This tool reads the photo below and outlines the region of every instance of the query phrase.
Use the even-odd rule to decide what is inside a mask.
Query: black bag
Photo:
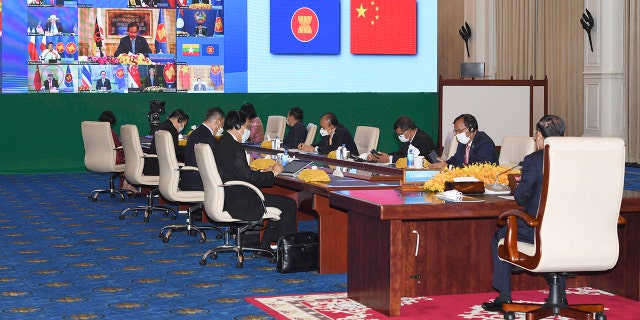
[[[317,233],[311,232],[302,232],[281,237],[278,241],[277,246],[277,262],[276,271],[283,273],[298,272],[318,270],[319,250],[319,238]]]

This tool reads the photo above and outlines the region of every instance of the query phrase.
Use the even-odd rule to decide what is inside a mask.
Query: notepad
[[[298,160],[293,160],[288,163],[288,164],[284,166],[283,171],[279,174],[285,176],[294,177],[298,175],[302,170],[310,164],[312,163],[312,161]]]

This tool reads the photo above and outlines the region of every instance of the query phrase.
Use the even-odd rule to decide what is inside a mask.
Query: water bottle
[[[407,167],[413,167],[414,161],[414,159],[413,150],[411,149],[408,150],[407,159]]]
[[[281,162],[282,166],[286,166],[287,165],[289,160],[288,150],[286,147],[284,150],[284,154],[282,158],[282,160]]]
[[[274,142],[274,149],[278,150],[280,147],[280,140],[279,136],[276,136]]]

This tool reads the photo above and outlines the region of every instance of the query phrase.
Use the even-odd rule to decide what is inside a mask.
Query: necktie
[[[136,54],[134,53],[136,53],[135,46],[135,40],[131,40],[131,43],[132,53]]]
[[[49,83],[49,87],[50,89],[53,88],[52,84],[52,80],[50,80]]]
[[[331,134],[329,140],[329,145],[333,144],[332,143],[332,138],[333,134]]]
[[[471,145],[466,145],[466,149],[465,153],[464,164],[468,164],[469,160],[470,146]]]

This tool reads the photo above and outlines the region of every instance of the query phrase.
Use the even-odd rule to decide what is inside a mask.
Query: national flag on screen
[[[116,70],[115,75],[116,83],[118,87],[118,88],[122,88],[126,87],[125,74],[124,68],[120,65]]]
[[[183,7],[187,6],[187,0],[177,0],[177,5]]]
[[[42,88],[42,81],[41,76],[38,65],[36,65],[36,70],[34,76],[33,84],[36,91],[40,91]]]
[[[316,1],[312,0],[280,0],[270,2],[270,52],[276,54],[340,54],[340,4],[339,0]]]
[[[350,42],[352,54],[413,54],[417,54],[417,7],[416,0],[377,0],[371,1],[351,0],[349,13],[351,25]]]
[[[165,29],[164,18],[164,9],[159,9],[159,16],[156,30],[155,41],[155,49],[156,53],[168,53],[167,40],[167,30]]]
[[[168,1],[170,8],[175,8],[176,6],[176,0],[168,0]]]
[[[92,86],[91,71],[90,71],[88,66],[87,65],[83,65],[82,67],[81,74],[82,80],[81,78],[82,86],[89,88],[93,87]]]
[[[210,79],[215,87],[218,87],[222,85],[222,74],[220,66],[216,65],[212,65],[210,69]]]
[[[216,17],[214,23],[214,35],[223,35],[224,33],[224,27],[223,23],[224,19],[224,11],[222,10],[216,10]],[[219,5],[222,5],[221,0]]]
[[[140,88],[141,84],[139,70],[137,65],[130,65],[129,68],[129,73],[128,71],[129,77],[128,76],[129,82],[129,87],[132,88]]]
[[[47,50],[47,38],[49,37],[42,36],[38,36],[42,38],[41,39],[39,48],[38,53],[39,51],[39,56],[46,48]]]
[[[182,55],[185,56],[200,56],[200,44],[182,44]]]
[[[166,63],[163,69],[163,74],[165,82],[166,88],[175,88],[176,77],[176,73],[175,66],[173,63]]]
[[[100,53],[100,57],[104,57],[104,53],[102,52],[103,42],[102,29],[99,24],[98,22],[98,18],[96,15],[94,29],[94,33],[93,37],[96,47],[99,48]]]
[[[30,41],[28,45],[28,50],[29,60],[38,60],[39,57],[38,52],[36,48],[36,37],[34,36],[30,36]]]
[[[74,87],[73,80],[74,80],[73,75],[71,72],[70,66],[68,64],[64,78],[66,87],[70,87],[72,88]]]
[[[220,55],[219,48],[219,44],[216,44],[210,43],[208,44],[201,44],[201,48],[200,53],[201,51],[201,56],[218,56]]]
[[[189,67],[186,65],[180,65],[179,67],[178,76],[180,84],[180,88],[183,90],[189,90],[190,88],[190,76]]]
[[[184,27],[184,10],[182,9],[180,9],[176,11],[178,11],[178,15],[176,21],[176,26],[178,31],[183,31]]]

